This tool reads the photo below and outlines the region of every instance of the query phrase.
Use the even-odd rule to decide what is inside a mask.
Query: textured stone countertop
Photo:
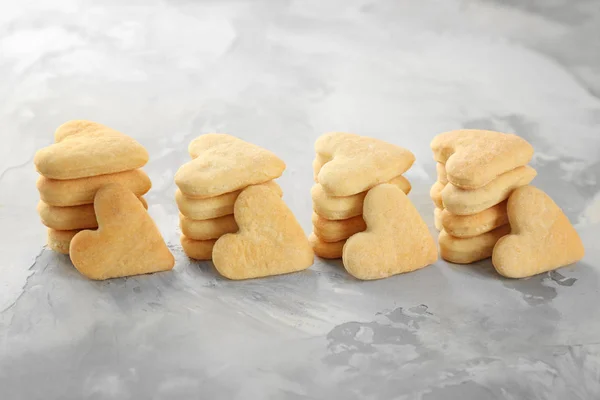
[[[29,399],[600,399],[600,2],[595,0],[559,1],[407,1],[193,1],[179,0],[117,1],[3,1],[0,15],[0,399]],[[536,185],[551,195],[575,225],[586,245],[586,257],[576,265],[523,280],[501,279],[488,260],[462,267],[441,261],[420,271],[379,281],[360,282],[347,275],[339,262],[316,261],[311,269],[297,274],[236,283],[219,277],[209,262],[192,262],[181,252],[173,176],[178,167],[188,160],[186,145],[200,133],[226,132],[270,149],[286,161],[288,168],[280,180],[285,200],[309,234],[310,230],[313,141],[325,131],[340,130],[380,138],[413,150],[418,160],[407,175],[414,187],[410,196],[433,232],[433,207],[427,191],[436,178],[429,142],[438,133],[465,126],[519,133],[535,146]],[[45,249],[45,231],[35,211],[38,198],[33,157],[36,150],[51,143],[55,127],[70,119],[92,119],[131,135],[148,148],[151,159],[146,169],[154,184],[147,197],[150,212],[177,258],[173,272],[99,282],[85,280],[72,266],[68,258]]]

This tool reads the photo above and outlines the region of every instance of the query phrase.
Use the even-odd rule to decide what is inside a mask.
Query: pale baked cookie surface
[[[318,236],[321,240],[328,242],[336,242],[344,240],[356,233],[364,231],[366,229],[366,225],[361,215],[347,219],[341,220],[329,220],[320,216],[313,212],[312,219],[314,234]]]
[[[434,159],[439,163],[444,164],[448,181],[459,188],[474,189],[484,186],[502,174],[529,163],[533,155],[533,147],[525,140],[513,134],[507,134],[493,131],[469,129],[451,131],[440,134],[433,139],[430,145],[434,155]]]
[[[212,253],[215,242],[216,244],[216,239],[206,240],[196,240],[189,238],[181,234],[180,241],[185,254],[189,257],[193,259],[200,260],[212,260]]]
[[[241,191],[239,190],[212,197],[201,199],[195,199],[186,196],[177,188],[175,197],[180,213],[189,218],[195,220],[204,220],[221,217],[227,215],[232,215],[234,210],[234,205],[237,198]],[[275,181],[269,181],[262,184],[275,191],[280,196],[284,195],[281,188]]]
[[[321,185],[317,183],[311,189],[311,195],[313,203],[313,208],[316,213],[325,218],[332,220],[341,220],[350,218],[361,215],[363,211],[363,204],[367,191],[362,192],[351,196],[332,196],[327,193]],[[391,179],[388,183],[398,186],[404,193],[408,194],[411,190],[411,186],[408,180],[404,176],[400,175]]]
[[[364,201],[363,217],[367,225],[367,229],[350,237],[346,242],[343,249],[343,264],[347,271],[356,278],[366,280],[386,278],[392,275],[413,271],[434,263],[438,258],[437,248],[434,239],[425,223],[414,206],[407,197],[398,187],[388,184],[383,184],[370,189]]]
[[[224,235],[218,239],[214,246],[212,257],[215,267],[221,275],[234,280],[255,278],[294,272],[306,269],[312,265],[314,258],[314,254],[302,228],[291,211],[279,195],[269,188],[260,186],[250,186],[242,191],[236,201],[234,209],[235,220],[239,228],[238,232]]]
[[[531,276],[577,262],[583,258],[585,251],[581,240],[577,232],[563,212],[549,196],[541,190],[532,186],[525,186],[513,191],[506,206],[511,229],[510,234],[499,240],[493,251],[492,262],[497,271],[503,276],[513,278],[521,278]]]
[[[449,234],[456,237],[473,237],[490,231],[508,223],[508,217],[506,207],[506,200],[498,204],[476,214],[468,215],[456,215],[445,209],[439,213],[440,223],[441,227]]]
[[[37,187],[42,201],[50,205],[63,207],[87,204],[92,204],[97,191],[104,186],[110,184],[118,184],[132,191],[135,195],[139,197],[147,193],[152,186],[151,181],[147,174],[143,170],[137,169],[118,173],[68,180],[58,180],[40,176],[37,181]]]
[[[529,166],[521,166],[500,175],[484,186],[476,189],[462,189],[457,187],[450,183],[442,189],[441,194],[443,206],[452,213],[458,215],[469,215],[479,213],[507,199],[512,192],[517,188],[528,184],[534,179],[537,174],[536,170]]]
[[[148,161],[149,157],[148,153],[144,147],[132,138],[106,126],[94,122],[81,120],[73,120],[62,125],[55,131],[55,139],[56,143],[40,150],[35,154],[34,163],[39,173],[48,178],[64,180],[81,178],[121,172],[143,167]]]
[[[37,206],[37,210],[44,225],[50,228],[58,230],[91,229],[98,226],[94,209],[93,204],[87,204],[83,205],[66,207],[52,206],[40,201]],[[144,198],[138,198],[146,210],[148,206]]]
[[[204,220],[194,220],[180,214],[180,224],[181,232],[187,237],[194,240],[204,240],[217,239],[227,233],[232,233],[237,232],[238,228],[233,215],[227,215],[216,218]]]
[[[442,230],[438,239],[440,250],[440,254],[443,259],[450,262],[460,264],[467,264],[491,257],[495,245],[500,238],[510,233],[510,225],[504,225],[493,230],[473,237],[460,238],[449,235],[446,231]]]
[[[70,244],[74,236],[82,230],[77,229],[73,230],[56,230],[48,227],[47,234],[47,244],[50,249],[59,253],[65,254],[69,254],[69,250]]]
[[[189,152],[193,159],[179,168],[175,176],[175,181],[181,192],[186,196],[192,198],[209,198],[242,189],[248,186],[263,183],[280,177],[285,169],[285,163],[273,153],[256,145],[249,143],[230,135],[213,133],[200,136],[191,142],[189,146]]]
[[[378,184],[386,182],[395,177],[404,173],[411,167],[415,160],[414,155],[408,150],[399,146],[376,139],[348,133],[335,132],[322,135],[315,143],[317,158],[313,164],[315,171],[316,181],[321,184],[326,192],[333,196],[350,196],[367,190]],[[319,165],[321,166],[318,172],[316,171]]]
[[[136,196],[128,189],[116,184],[110,184],[99,189],[95,198],[94,207],[99,227],[96,231],[85,230],[78,233],[71,242],[70,249],[70,256],[73,263],[80,273],[91,279],[98,280],[171,270],[174,265],[174,258],[152,219]]]
[[[327,242],[319,238],[314,232],[309,235],[309,241],[316,255],[321,258],[330,259],[335,259],[342,258],[343,248],[347,240],[343,240],[336,242]]]

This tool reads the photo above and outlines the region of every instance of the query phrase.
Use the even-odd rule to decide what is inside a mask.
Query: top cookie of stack
[[[414,154],[403,148],[380,140],[347,133],[336,132],[325,134],[316,140],[315,147],[316,157],[313,163],[314,179],[316,183],[311,190],[313,205],[313,234],[309,237],[316,255],[325,258],[340,258],[347,238],[367,228],[362,217],[364,200],[368,190],[381,183],[391,183],[407,193],[412,189],[410,183],[402,174],[410,168],[415,160]]]
[[[140,169],[148,162],[149,156],[145,148],[132,138],[103,125],[93,122],[81,120],[74,120],[61,125],[55,132],[55,143],[35,153],[34,162],[37,170],[41,175],[37,182],[37,186],[41,199],[38,208],[42,221],[48,228],[48,244],[53,250],[68,254],[70,240],[79,230],[98,227],[93,206],[95,194],[99,188],[111,183],[117,183],[129,189],[139,197],[150,191],[151,183],[149,177]]]
[[[516,188],[529,184],[536,175],[536,171],[527,165],[533,156],[533,147],[525,140],[515,135],[491,131],[470,129],[450,131],[436,136],[430,144],[437,164],[438,181],[432,186],[430,194],[436,206],[436,225],[441,231],[439,239],[441,257],[454,263],[471,263],[491,256],[493,248],[498,239],[510,232],[506,207],[506,200]]]
[[[189,144],[188,151],[192,160],[180,167],[175,176],[175,181],[178,187],[175,197],[180,213],[180,225],[182,232],[181,243],[186,254],[193,259],[207,260],[212,258],[212,249],[217,239],[227,233],[237,232],[238,228],[233,215],[235,201],[242,190],[251,185],[263,184],[282,196],[281,188],[272,180],[281,176],[286,167],[284,162],[270,151],[227,134],[210,133],[198,137]]]

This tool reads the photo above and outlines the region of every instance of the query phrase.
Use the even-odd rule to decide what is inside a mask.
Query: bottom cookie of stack
[[[180,239],[182,247],[184,251],[187,256],[193,259],[200,260],[212,260],[212,251],[217,239],[207,240],[197,240],[191,239],[182,234]]]
[[[327,259],[332,259],[341,258],[342,256],[344,244],[346,243],[346,239],[340,241],[334,242],[325,242],[312,232],[308,239],[311,245],[315,254],[319,257]]]
[[[75,235],[81,231],[81,229],[69,230],[56,230],[48,227],[47,236],[47,244],[51,250],[64,254],[69,254],[69,249],[71,241]]]

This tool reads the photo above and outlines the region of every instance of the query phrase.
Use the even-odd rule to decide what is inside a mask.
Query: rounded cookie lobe
[[[163,239],[156,225],[139,200],[130,190],[117,184],[109,184],[99,189],[96,194],[94,202],[94,207],[99,228],[95,231],[84,230],[75,235],[70,245],[70,256],[74,265],[79,272],[90,279],[98,280],[171,270],[174,265],[174,258]]]
[[[212,259],[212,252],[217,239],[207,240],[194,240],[182,235],[180,239],[181,244],[185,254],[190,258],[198,260],[208,260]]]
[[[291,211],[277,193],[266,187],[258,185],[249,187],[243,190],[237,199],[234,208],[235,220],[239,228],[239,232],[226,234],[218,239],[213,250],[213,261],[217,270],[221,275],[234,280],[255,278],[294,272],[306,269],[312,265],[314,258],[314,254],[302,228]]]
[[[362,216],[358,216],[343,220],[329,220],[322,217],[315,213],[313,213],[312,218],[314,233],[316,235],[322,240],[328,242],[337,242],[346,239],[356,233],[364,231],[367,228]]]
[[[515,135],[492,131],[472,129],[465,129],[446,132],[440,134],[433,139],[430,145],[436,161],[445,165],[446,172],[448,181],[459,188],[474,189],[484,186],[500,175],[530,162],[533,156],[533,147],[524,139]]]
[[[368,228],[363,232],[357,233],[349,238],[343,248],[343,264],[347,271],[356,278],[366,280],[386,278],[392,275],[413,271],[424,267],[436,261],[438,257],[435,242],[426,224],[406,195],[396,186],[388,184],[382,184],[370,189],[364,201],[363,216]]]
[[[491,231],[472,237],[465,238],[453,237],[443,230],[440,233],[438,240],[440,250],[440,254],[443,259],[450,262],[458,264],[468,264],[488,258],[492,255],[494,247],[500,238],[510,233],[510,225],[504,225]]]
[[[456,215],[445,209],[439,213],[440,223],[441,227],[450,235],[456,237],[471,237],[483,234],[504,225],[508,224],[508,219],[506,201],[502,202],[476,214],[468,215]]]
[[[202,199],[216,196],[242,189],[250,185],[260,184],[280,177],[285,169],[285,163],[273,153],[265,149],[232,136],[224,134],[207,134],[195,139],[190,145],[189,149],[193,159],[179,168],[175,175],[175,182],[184,195],[191,198]]]
[[[38,178],[37,185],[41,200],[50,205],[63,207],[87,204],[92,204],[97,191],[104,186],[111,184],[118,184],[132,191],[135,195],[139,197],[147,193],[151,187],[151,180],[144,171],[138,169],[114,174],[102,175],[91,177],[68,180],[61,180],[51,179],[41,176]]]
[[[335,196],[350,196],[367,190],[377,185],[388,181],[394,177],[400,175],[409,169],[415,161],[414,155],[406,149],[377,139],[359,136],[354,134],[336,132],[322,135],[315,143],[315,148],[318,155],[318,160],[328,161],[322,165],[317,175],[317,180],[328,194]],[[316,173],[318,162],[313,164]]]
[[[367,191],[362,192],[351,196],[332,196],[327,193],[320,184],[315,184],[311,189],[311,195],[313,202],[313,208],[316,213],[325,218],[331,220],[342,220],[362,215],[363,204]],[[388,183],[398,186],[404,193],[408,194],[411,190],[411,184],[404,176],[400,175],[391,179]]]
[[[343,250],[346,240],[342,240],[337,242],[326,242],[321,239],[313,232],[308,238],[312,248],[314,252],[318,257],[326,259],[335,259],[342,258]]]
[[[563,212],[549,196],[539,189],[532,186],[524,186],[514,191],[509,198],[507,205],[508,218],[512,229],[511,234],[500,239],[493,250],[492,262],[497,272],[506,277],[513,278],[519,278],[528,277],[574,263],[582,259],[585,253],[583,244],[577,232]]]
[[[89,121],[69,121],[58,128],[55,134],[56,143],[40,150],[34,155],[34,163],[38,172],[48,178],[62,180],[75,179],[122,172],[143,167],[148,162],[149,156],[145,148],[132,138],[103,125]]]
[[[442,202],[445,208],[450,212],[457,215],[471,215],[479,213],[502,202],[507,199],[516,188],[529,184],[535,178],[537,174],[536,170],[529,166],[522,166],[501,175],[486,185],[477,189],[468,190],[459,188],[451,184],[447,184],[441,192]]]
[[[232,233],[237,232],[238,228],[233,215],[228,215],[218,218],[203,220],[194,220],[186,217],[180,214],[180,227],[183,234],[187,237],[194,240],[204,240],[217,239],[227,233]]]

